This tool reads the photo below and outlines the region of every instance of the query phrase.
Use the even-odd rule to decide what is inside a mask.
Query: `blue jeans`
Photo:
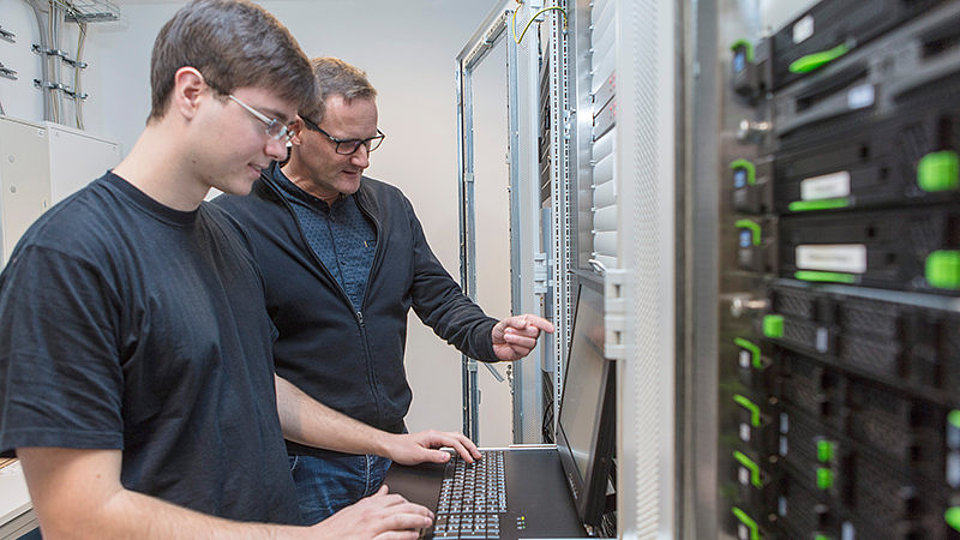
[[[388,459],[373,455],[348,455],[322,458],[303,455],[289,455],[289,459],[292,475],[295,483],[300,510],[305,524],[314,524],[330,516],[339,510],[377,491],[381,485],[392,462]]]

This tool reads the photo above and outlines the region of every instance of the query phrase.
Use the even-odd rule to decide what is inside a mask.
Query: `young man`
[[[274,348],[278,373],[318,400],[360,421],[393,433],[401,433],[412,396],[402,367],[407,317],[410,308],[442,338],[470,356],[484,361],[519,360],[532,350],[541,330],[553,332],[553,325],[538,316],[522,315],[498,321],[489,317],[467,297],[434,256],[411,205],[398,188],[362,175],[372,153],[385,138],[378,128],[376,92],[362,71],[336,58],[313,59],[314,71],[323,93],[323,108],[315,111],[301,109],[289,161],[282,168],[275,164],[256,182],[250,196],[223,196],[214,201],[241,222],[264,274],[268,308],[281,334]],[[391,461],[370,455],[354,455],[311,448],[290,440],[287,445],[301,506],[306,518],[315,523],[380,486]]]
[[[446,459],[430,446],[452,445],[465,452],[473,448],[466,439],[433,432],[402,437],[380,432],[319,405],[273,372],[272,340],[276,332],[265,310],[262,279],[236,224],[219,209],[201,202],[211,186],[230,193],[246,193],[262,168],[283,156],[296,110],[317,107],[317,86],[308,61],[286,29],[264,10],[245,0],[199,0],[181,9],[160,31],[153,52],[151,79],[154,103],[145,130],[128,156],[113,170],[47,212],[25,234],[0,279],[0,451],[19,455],[44,538],[316,538],[372,537],[385,532],[415,539],[413,529],[430,524],[430,511],[383,490],[314,527],[297,527],[302,521],[282,439],[350,451],[380,453],[411,462]]]

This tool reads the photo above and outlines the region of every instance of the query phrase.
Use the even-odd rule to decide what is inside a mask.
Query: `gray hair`
[[[364,71],[336,57],[316,57],[310,61],[316,80],[320,87],[321,97],[321,106],[309,111],[305,111],[313,122],[321,123],[325,111],[322,105],[330,96],[339,95],[349,102],[354,99],[375,99],[377,95],[376,89],[371,85]]]

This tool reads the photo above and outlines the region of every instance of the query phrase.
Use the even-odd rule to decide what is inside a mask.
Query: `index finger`
[[[535,327],[547,333],[553,333],[555,329],[554,325],[549,321],[536,315],[530,314],[526,314],[520,317],[525,320],[526,325]]]

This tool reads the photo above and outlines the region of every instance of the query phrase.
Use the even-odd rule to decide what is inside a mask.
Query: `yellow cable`
[[[567,18],[564,8],[557,6],[550,6],[542,9],[535,13],[529,20],[518,38],[517,37],[516,24],[517,10],[514,10],[513,17],[513,33],[515,37],[514,40],[518,45],[522,40],[527,30],[536,19],[540,15],[548,11],[555,10],[559,11],[563,15],[564,25],[564,30],[567,30]],[[518,0],[518,4],[522,5],[522,1]]]

